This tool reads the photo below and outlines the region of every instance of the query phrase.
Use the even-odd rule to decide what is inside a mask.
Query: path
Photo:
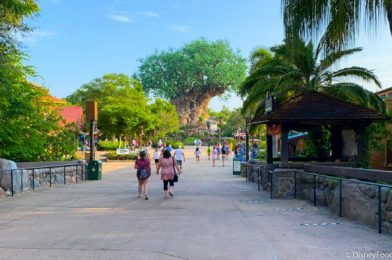
[[[324,207],[314,207],[308,202],[296,200],[270,200],[267,193],[258,191],[254,184],[246,183],[242,177],[232,175],[230,166],[212,168],[205,157],[197,166],[190,156],[192,152],[187,151],[188,159],[184,165],[184,174],[177,185],[174,198],[163,199],[162,185],[157,176],[152,176],[150,184],[150,201],[138,199],[135,192],[136,188],[135,174],[131,167],[115,169],[114,163],[105,165],[106,171],[101,181],[76,184],[28,193],[0,200],[0,259],[347,259],[346,254],[353,256],[358,253],[381,252],[392,252],[392,235],[377,234],[375,228],[356,223],[337,217]],[[339,225],[315,226],[302,225],[311,223],[340,223]]]

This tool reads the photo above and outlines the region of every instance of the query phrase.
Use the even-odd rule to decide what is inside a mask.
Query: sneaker
[[[169,192],[169,194],[171,197],[175,197],[174,196],[172,192]]]
[[[145,196],[145,200],[148,200],[148,196]]]

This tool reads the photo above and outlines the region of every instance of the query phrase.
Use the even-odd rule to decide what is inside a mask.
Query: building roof
[[[377,95],[381,95],[385,93],[392,92],[392,87],[388,88],[387,88],[380,91],[376,92]]]
[[[384,121],[386,118],[383,114],[362,106],[352,104],[330,96],[328,95],[312,91],[296,96],[280,105],[275,111],[256,117],[252,120],[251,124],[270,123],[295,123],[332,124],[339,124],[356,122],[357,123],[367,123],[375,121]]]
[[[76,123],[76,124],[80,130],[83,126],[83,110],[81,106],[65,106],[61,108],[59,112],[60,114],[64,119],[66,123]]]

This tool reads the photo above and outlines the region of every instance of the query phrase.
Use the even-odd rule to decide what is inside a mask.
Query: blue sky
[[[41,10],[40,15],[27,22],[36,29],[32,34],[23,39],[25,50],[30,56],[28,63],[34,66],[39,76],[34,81],[47,87],[54,96],[64,98],[82,85],[107,73],[125,73],[130,75],[137,71],[139,59],[151,54],[156,50],[164,50],[172,47],[177,48],[190,41],[203,37],[211,40],[226,39],[234,49],[238,49],[243,56],[248,58],[251,51],[257,47],[269,47],[281,43],[284,33],[279,0],[178,0],[39,0]],[[377,35],[362,35],[357,42],[357,46],[363,46],[365,50],[340,65],[358,65],[373,69],[386,88],[392,86],[392,50],[392,38],[386,26],[381,26]],[[216,98],[212,100],[210,107],[215,110],[219,110],[223,104],[232,108],[242,106],[240,99],[233,97],[225,101]],[[375,86],[369,86],[369,90],[376,90]]]

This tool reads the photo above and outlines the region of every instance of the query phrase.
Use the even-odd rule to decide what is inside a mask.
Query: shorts
[[[155,159],[155,162],[156,164],[159,163],[159,159]]]
[[[180,166],[182,166],[182,160],[176,160],[176,164]]]

